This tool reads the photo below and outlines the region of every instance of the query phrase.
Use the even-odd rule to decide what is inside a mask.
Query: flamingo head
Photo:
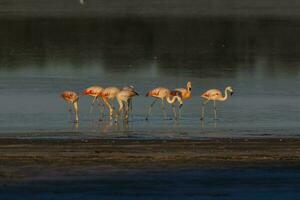
[[[230,95],[233,95],[233,90],[231,86],[229,86],[225,89],[228,90],[230,93]]]
[[[179,108],[180,110],[183,105],[183,103],[179,103]]]
[[[191,81],[188,81],[187,83],[187,87],[188,91],[191,91],[192,87],[192,85]]]

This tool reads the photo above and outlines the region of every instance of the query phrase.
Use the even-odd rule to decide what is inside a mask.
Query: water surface
[[[300,93],[299,89],[300,71],[299,47],[300,21],[296,19],[254,18],[230,18],[206,17],[198,18],[154,17],[126,18],[110,17],[98,18],[11,18],[1,20],[0,75],[0,136],[78,137],[164,139],[184,138],[189,139],[199,139],[207,137],[237,137],[262,136],[299,137]],[[134,99],[133,115],[128,124],[108,122],[107,110],[104,122],[97,122],[99,111],[95,108],[93,113],[89,114],[89,104],[92,99],[84,96],[80,100],[80,123],[75,125],[66,111],[66,105],[59,97],[59,93],[64,90],[73,90],[79,93],[91,85],[122,87],[128,85],[134,85],[140,96]],[[159,86],[164,86],[169,88],[184,87],[189,79],[193,83],[192,98],[184,103],[181,121],[163,120],[159,102],[156,106],[148,122],[144,120],[147,108],[153,100],[144,96],[150,89]],[[200,94],[211,88],[218,88],[223,91],[229,85],[233,87],[235,94],[228,101],[217,103],[218,111],[218,121],[213,120],[212,104],[207,105],[207,117],[204,123],[200,122],[201,99]],[[170,106],[168,106],[169,117],[172,113]]]

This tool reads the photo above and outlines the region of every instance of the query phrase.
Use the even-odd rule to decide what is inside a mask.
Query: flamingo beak
[[[234,94],[233,90],[230,94],[232,96]]]
[[[179,107],[180,110],[181,108],[183,105],[184,104],[180,104]]]

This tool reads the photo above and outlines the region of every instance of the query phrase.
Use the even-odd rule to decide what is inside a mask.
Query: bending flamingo
[[[121,89],[123,90],[128,90],[126,91],[136,92],[134,86],[130,85],[131,86],[126,86]],[[128,102],[129,108],[129,109],[132,113],[132,98],[129,98]]]
[[[100,119],[98,120],[102,120],[103,116],[104,105],[100,102],[98,97],[100,96],[102,91],[103,91],[103,88],[99,86],[94,86],[87,88],[84,90],[82,95],[88,95],[92,97],[94,97],[90,107],[90,111],[89,111],[91,114],[95,101],[97,100],[99,107],[100,105],[100,110],[101,114],[100,115]]]
[[[176,88],[173,92],[172,90],[171,95],[172,95],[174,96],[179,94],[176,92],[180,92],[181,96],[183,101],[189,99],[191,96],[192,85],[191,81],[188,81],[186,87],[187,88]],[[181,109],[179,109],[179,119],[181,116]]]
[[[182,98],[180,92],[177,91],[175,95],[172,95],[170,90],[166,88],[162,87],[158,87],[150,91],[145,95],[147,96],[154,97],[155,99],[150,106],[148,112],[146,116],[146,120],[148,120],[148,118],[151,113],[152,108],[157,100],[160,99],[161,99],[162,102],[161,107],[162,110],[164,115],[164,119],[168,118],[167,117],[165,110],[165,105],[164,101],[167,100],[168,103],[172,104],[173,111],[175,119],[177,119],[176,113],[174,105],[175,102],[178,101],[180,105],[179,104],[179,109],[181,109],[183,102],[182,103]]]
[[[70,106],[72,104],[74,108],[75,116],[75,123],[78,123],[79,120],[78,115],[78,101],[79,97],[78,96],[75,92],[71,91],[65,91],[61,93],[61,97],[67,102],[68,110],[71,114],[72,110]]]
[[[215,119],[217,118],[216,101],[223,101],[227,100],[228,96],[228,93],[229,91],[231,96],[233,93],[233,91],[231,87],[229,85],[225,90],[225,96],[222,96],[222,92],[220,90],[216,89],[211,89],[207,91],[200,96],[205,99],[207,100],[202,103],[202,109],[201,120],[204,120],[204,109],[206,104],[210,101],[214,101],[214,115]]]
[[[129,89],[125,87],[118,93],[116,97],[119,104],[119,110],[116,119],[117,122],[118,116],[119,116],[121,112],[123,112],[124,107],[125,107],[125,111],[124,120],[128,120],[129,112],[129,107],[130,101],[134,96],[138,96],[138,93],[135,91],[134,91],[133,87],[129,87],[131,88]]]
[[[114,119],[113,118],[113,114],[114,108],[110,103],[110,99],[111,100],[115,99],[117,95],[120,91],[120,89],[116,87],[108,87],[104,89],[103,90],[100,94],[100,95],[105,103],[109,109],[110,120]]]

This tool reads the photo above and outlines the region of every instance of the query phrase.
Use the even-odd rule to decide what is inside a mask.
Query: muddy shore
[[[100,139],[84,140],[48,140],[26,139],[0,139],[0,180],[4,181],[8,180],[43,179],[68,176],[68,177],[89,175],[107,173],[120,170],[147,170],[201,168],[215,168],[261,166],[300,166],[300,139],[261,138],[263,139],[211,139],[199,141],[189,140],[168,140],[164,141],[148,140],[104,140]]]

